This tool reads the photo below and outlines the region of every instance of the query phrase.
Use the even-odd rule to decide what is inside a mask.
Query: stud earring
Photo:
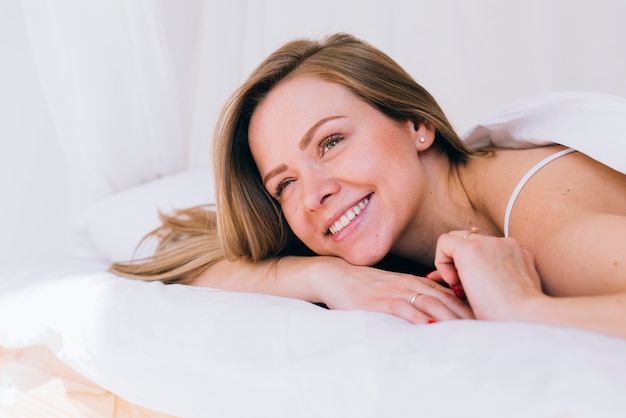
[[[421,143],[425,143],[426,141],[426,140],[423,136],[419,138],[419,142]]]

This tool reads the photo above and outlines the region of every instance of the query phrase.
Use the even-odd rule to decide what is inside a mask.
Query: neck
[[[480,179],[481,167],[485,162],[486,158],[476,157],[466,163],[452,167],[446,157],[435,151],[430,151],[422,156],[427,185],[419,208],[412,222],[407,229],[392,252],[397,255],[432,267],[434,258],[437,241],[440,235],[455,230],[468,230],[474,226],[478,227],[482,232],[496,234],[493,223],[484,208],[477,185],[484,181]]]

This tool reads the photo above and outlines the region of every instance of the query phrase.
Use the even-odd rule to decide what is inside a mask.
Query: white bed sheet
[[[192,417],[212,416],[331,417],[391,417],[412,415],[434,417],[623,417],[626,413],[626,361],[626,341],[577,330],[526,324],[453,321],[415,327],[393,316],[367,312],[328,311],[306,302],[269,296],[127,280],[105,272],[109,260],[129,258],[134,243],[156,223],[156,208],[167,209],[211,201],[210,172],[194,171],[173,176],[103,199],[84,213],[75,226],[79,251],[74,258],[4,274],[0,278],[0,345],[13,348],[42,344],[50,348],[61,360],[97,384],[138,405],[177,416]],[[595,127],[593,141],[599,138],[626,149],[622,126],[626,121],[626,100],[592,95],[575,94],[538,97],[512,111],[508,111],[478,126],[467,138],[477,142],[515,139],[532,145],[550,140],[558,124],[572,122],[559,111],[571,112],[572,99],[586,116],[566,135],[574,140],[589,139],[587,125]],[[615,111],[612,123],[593,123],[606,115],[606,105]],[[514,129],[521,119],[527,120],[522,131]],[[553,111],[548,119],[539,116]]]
[[[10,347],[37,344],[49,346],[63,361],[95,383],[138,405],[177,416],[365,417],[417,416],[538,417],[619,417],[626,411],[623,396],[626,386],[626,342],[581,331],[524,324],[457,321],[415,327],[391,316],[366,312],[328,311],[300,301],[253,294],[240,294],[184,286],[130,281],[103,272],[101,266],[64,263],[25,272],[3,281],[3,301],[0,305],[0,344]]]

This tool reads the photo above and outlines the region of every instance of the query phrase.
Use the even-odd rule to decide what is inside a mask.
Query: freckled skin
[[[293,180],[284,189],[278,199],[285,215],[295,234],[317,253],[324,255],[338,255],[355,264],[373,264],[383,258],[409,229],[418,211],[424,188],[423,177],[418,174],[422,169],[416,147],[419,136],[413,123],[393,121],[357,97],[342,86],[313,78],[297,77],[281,84],[272,90],[256,110],[251,120],[249,134],[251,151],[262,176],[281,164],[289,168],[266,183],[266,188],[273,194],[278,183],[284,179]],[[325,232],[337,216],[356,204],[368,195],[372,197],[365,211],[353,222],[358,228],[351,225],[334,238]],[[340,116],[316,129],[308,148],[300,149],[299,142],[307,130],[321,120],[333,116]],[[327,137],[338,133],[341,139],[321,152],[317,145]],[[406,176],[407,169],[418,173],[414,176]]]

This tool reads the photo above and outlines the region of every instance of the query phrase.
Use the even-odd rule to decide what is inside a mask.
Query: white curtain
[[[137,184],[195,166],[210,165],[210,143],[217,115],[226,98],[264,56],[284,42],[295,37],[317,37],[336,31],[351,32],[377,45],[405,66],[413,76],[435,95],[461,132],[511,100],[551,90],[593,90],[626,96],[626,30],[622,20],[626,14],[626,2],[619,0],[528,0],[524,1],[466,0],[238,0],[230,2],[211,0],[94,0],[23,0],[23,8],[47,103],[69,164],[79,204],[83,204]]]
[[[138,183],[185,169],[189,150],[189,91],[193,90],[193,57],[201,15],[201,1],[172,2],[168,1],[117,0],[97,1],[44,1],[23,1],[24,10],[36,61],[39,67],[41,80],[52,117],[70,165],[79,202],[87,202]]]

